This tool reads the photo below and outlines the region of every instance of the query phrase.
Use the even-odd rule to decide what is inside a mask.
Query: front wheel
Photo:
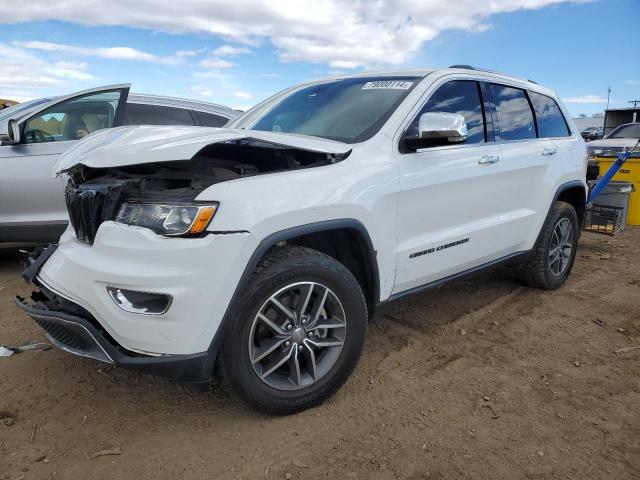
[[[538,239],[529,260],[519,267],[520,276],[525,283],[534,287],[550,290],[559,288],[566,280],[572,269],[576,254],[579,231],[579,224],[577,215],[573,205],[558,200],[554,205],[546,219]]]
[[[360,286],[349,270],[333,258],[314,250],[301,247],[288,247],[277,251],[263,260],[254,272],[245,289],[246,295],[234,308],[236,325],[225,339],[222,351],[222,362],[224,374],[232,389],[249,404],[265,412],[284,414],[306,409],[321,402],[334,393],[346,380],[357,363],[365,340],[367,321],[366,305]]]

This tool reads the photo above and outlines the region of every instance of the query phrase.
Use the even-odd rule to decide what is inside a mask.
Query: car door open
[[[77,141],[95,131],[123,124],[124,107],[128,95],[129,85],[116,85],[79,92],[45,104],[35,111],[13,120],[17,128],[18,138],[13,138],[12,143],[0,145],[0,163],[2,167],[0,178],[0,240],[9,241],[13,240],[36,241],[42,238],[54,238],[56,234],[48,234],[51,229],[61,233],[68,221],[63,192],[64,181],[63,177],[53,178],[52,168],[59,156]]]

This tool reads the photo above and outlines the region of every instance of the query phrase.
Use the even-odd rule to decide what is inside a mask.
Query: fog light
[[[171,305],[172,299],[170,295],[129,290],[113,287],[107,287],[107,291],[118,307],[127,312],[131,313],[151,315],[160,315],[165,313]]]

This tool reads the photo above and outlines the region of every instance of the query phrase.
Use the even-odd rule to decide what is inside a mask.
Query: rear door
[[[398,203],[397,243],[397,269],[394,293],[399,293],[474,267],[494,259],[499,228],[500,196],[496,183],[496,174],[502,154],[500,146],[494,142],[490,116],[483,106],[483,98],[479,82],[475,80],[453,80],[440,84],[413,118],[402,136],[407,135],[416,136],[420,115],[427,112],[440,112],[457,113],[465,117],[469,133],[467,141],[460,145],[435,146],[397,155],[400,183]]]
[[[494,110],[494,121],[496,128],[496,137],[502,147],[503,157],[500,167],[503,179],[501,185],[500,234],[498,240],[498,250],[502,256],[528,250],[532,248],[545,218],[558,181],[563,172],[562,149],[552,136],[538,134],[542,127],[546,132],[549,126],[544,119],[544,106],[540,111],[542,123],[536,122],[536,115],[530,92],[516,86],[488,82],[486,88],[490,95]]]
[[[0,228],[0,240],[9,234],[19,240],[22,235],[21,228],[26,233],[34,227],[63,226],[68,222],[63,192],[64,178],[52,178],[52,167],[60,155],[83,137],[95,131],[123,124],[123,112],[130,85],[116,85],[81,92],[67,96],[20,119],[21,144],[0,146]]]
[[[584,168],[584,149],[583,145],[572,132],[561,109],[556,101],[551,97],[537,92],[529,91],[529,96],[535,113],[538,129],[538,136],[542,139],[552,139],[554,146],[557,150],[557,155],[569,170]]]

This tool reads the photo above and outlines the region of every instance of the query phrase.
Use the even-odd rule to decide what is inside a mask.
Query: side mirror
[[[20,130],[18,122],[14,119],[9,119],[7,126],[7,133],[0,136],[0,140],[2,144],[11,145],[20,144]]]
[[[466,141],[468,133],[465,117],[458,114],[442,112],[431,112],[420,115],[419,124],[419,138],[426,139],[445,140],[450,143],[461,143]]]
[[[417,137],[405,137],[405,143],[409,148],[414,150],[431,146],[462,143],[466,141],[468,137],[468,132],[465,118],[461,115],[453,113],[443,112],[429,112],[421,115],[419,119],[418,132]]]

